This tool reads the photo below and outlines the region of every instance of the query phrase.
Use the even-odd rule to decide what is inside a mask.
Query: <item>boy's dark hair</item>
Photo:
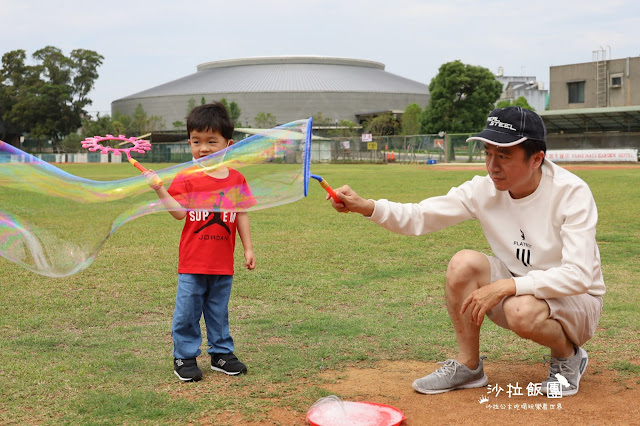
[[[546,143],[544,140],[528,139],[519,144],[525,151],[525,159],[527,160],[533,155],[541,151],[546,154]],[[544,164],[544,157],[540,165]]]
[[[190,137],[192,131],[218,131],[224,138],[228,140],[233,138],[234,124],[230,117],[226,108],[222,103],[213,100],[213,102],[195,107],[189,114],[187,118],[187,130]]]

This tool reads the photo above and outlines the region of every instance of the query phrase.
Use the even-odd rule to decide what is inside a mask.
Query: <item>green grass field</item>
[[[259,420],[270,407],[279,405],[304,412],[319,398],[325,395],[318,372],[354,366],[374,366],[378,360],[441,360],[455,354],[455,338],[444,304],[444,275],[449,257],[464,247],[488,252],[488,246],[477,223],[469,222],[420,238],[395,235],[353,214],[338,214],[330,207],[320,186],[312,182],[309,197],[295,203],[251,213],[252,237],[259,265],[254,272],[241,269],[242,250],[238,239],[236,276],[230,304],[230,321],[238,356],[250,367],[248,376],[229,378],[206,370],[201,383],[180,383],[172,373],[170,326],[175,294],[178,244],[182,223],[161,212],[128,222],[109,239],[92,266],[73,276],[55,279],[37,275],[0,258],[0,354],[0,423],[181,424],[228,410],[240,413],[245,420]],[[599,208],[598,238],[608,290],[599,330],[586,347],[591,357],[624,377],[640,377],[640,305],[640,257],[637,250],[640,239],[640,169],[575,171],[591,185]],[[363,196],[407,202],[442,194],[481,171],[445,171],[435,167],[396,165],[313,165],[311,169],[337,187],[347,182]],[[538,363],[546,351],[485,320],[480,349],[493,360]],[[68,165],[62,167],[73,174],[94,179],[119,179],[135,174],[129,165]],[[183,396],[182,390],[196,387],[198,398]],[[204,367],[209,357],[200,356],[200,365]]]

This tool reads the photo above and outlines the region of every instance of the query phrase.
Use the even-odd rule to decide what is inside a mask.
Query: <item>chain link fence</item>
[[[370,141],[362,141],[362,137],[333,138],[331,145],[331,162],[338,163],[384,163],[388,162],[405,163],[454,162],[484,162],[484,147],[479,141],[468,142],[465,140],[473,134],[463,134],[425,135],[397,136],[373,136]]]
[[[427,164],[447,162],[484,162],[484,145],[477,141],[465,142],[471,134],[445,134],[443,135],[373,136],[370,141],[363,141],[361,136],[325,138],[313,141],[311,158],[313,163],[400,163]],[[152,137],[152,150],[144,154],[131,153],[132,157],[146,163],[181,163],[191,161],[192,155],[189,144],[181,137],[176,137],[172,141],[156,140]],[[123,158],[110,154],[106,156],[96,152],[54,154],[50,153],[33,154],[47,162],[112,162],[121,162]],[[293,158],[287,158],[285,162],[302,162],[301,152]]]

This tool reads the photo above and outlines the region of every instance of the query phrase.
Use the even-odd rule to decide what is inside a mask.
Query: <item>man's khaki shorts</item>
[[[594,335],[602,311],[603,303],[602,297],[585,293],[576,295],[547,299],[543,299],[548,305],[550,309],[549,318],[556,320],[560,323],[569,339],[578,346],[582,346],[586,342]],[[487,256],[491,266],[491,282],[501,279],[506,279],[514,277],[502,262],[497,257]],[[509,329],[503,309],[504,298],[500,303],[490,310],[487,315],[494,323],[504,328]]]

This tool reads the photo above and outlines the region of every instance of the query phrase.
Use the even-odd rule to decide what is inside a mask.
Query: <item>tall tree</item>
[[[236,127],[241,127],[242,125],[239,119],[241,115],[242,111],[241,109],[235,101],[228,102],[226,98],[223,98],[219,100],[225,107],[231,119]]]
[[[397,134],[400,128],[400,124],[396,118],[390,113],[384,113],[370,120],[366,125],[366,132],[376,135],[386,136],[393,135]]]
[[[14,109],[20,103],[26,102],[30,95],[31,89],[39,84],[39,69],[33,66],[29,66],[25,64],[26,54],[25,50],[16,50],[3,54],[2,59],[2,66],[0,69],[0,121],[2,121],[2,139],[15,145],[20,135],[25,132],[26,125],[19,115]]]
[[[420,131],[420,118],[422,113],[422,109],[417,103],[412,103],[406,107],[403,115],[401,120],[402,128],[402,134],[407,135],[417,135]]]
[[[131,117],[130,129],[126,129],[135,136],[139,136],[164,127],[164,122],[160,116],[149,116],[140,103],[139,102]]]
[[[429,87],[431,97],[430,102],[423,112],[421,122],[423,133],[437,133],[441,131],[454,132],[473,132],[482,129],[486,122],[486,117],[493,108],[502,91],[502,85],[488,69],[478,66],[467,65],[458,60],[441,65],[437,75],[431,81]]]
[[[69,57],[65,56],[59,48],[48,46],[35,52],[32,56],[38,63],[31,66],[25,65],[26,54],[24,50],[17,50],[3,54],[0,75],[0,110],[3,127],[17,134],[29,133],[32,137],[52,139],[54,149],[58,149],[58,142],[65,136],[77,130],[81,124],[81,118],[88,113],[83,109],[93,102],[87,97],[98,76],[97,69],[102,63],[103,57],[95,52],[81,49],[72,51]]]
[[[75,104],[76,109],[83,109],[84,107],[93,103],[88,97],[89,92],[92,90],[99,75],[96,69],[103,63],[104,57],[100,55],[95,51],[82,49],[76,49],[71,52],[70,57],[73,64],[73,84]]]
[[[188,101],[187,106],[185,117],[188,117],[191,112],[196,106],[196,102],[194,98],[190,98]]]

